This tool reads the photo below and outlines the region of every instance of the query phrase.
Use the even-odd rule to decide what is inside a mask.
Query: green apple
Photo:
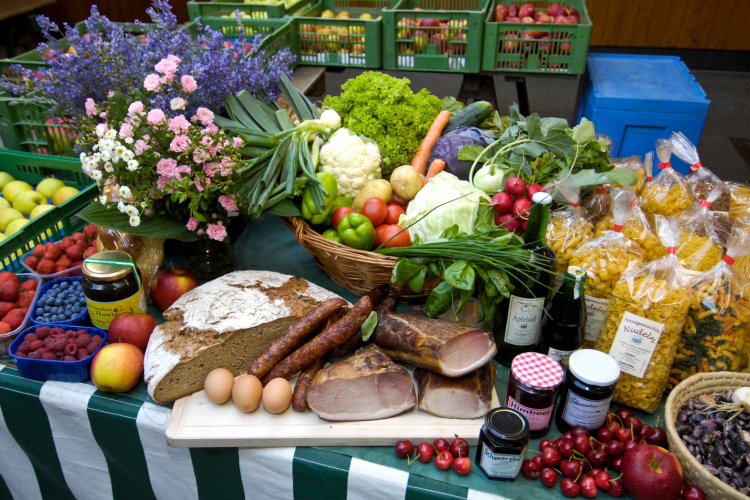
[[[65,185],[61,180],[54,178],[46,178],[36,185],[36,191],[44,195],[48,199],[52,198],[53,195],[57,190]]]
[[[55,191],[52,198],[53,205],[58,206],[74,196],[79,192],[76,188],[69,186],[63,186]]]
[[[14,199],[20,192],[27,191],[33,191],[32,186],[27,183],[23,181],[14,180],[7,183],[3,188],[2,193],[4,197],[8,202],[13,203]]]
[[[30,215],[30,219],[34,219],[47,211],[52,209],[55,208],[54,205],[46,204],[42,204],[44,205],[39,205],[34,208],[31,212]]]
[[[9,207],[12,205],[4,198],[0,197],[0,209]]]
[[[11,175],[6,172],[0,172],[0,190],[2,190],[5,186],[7,184],[10,182],[15,180],[15,178]]]
[[[24,226],[30,222],[28,219],[23,218],[19,219],[15,219],[8,224],[5,231],[6,237],[9,237],[21,230]]]
[[[41,193],[36,191],[23,191],[16,196],[13,202],[13,208],[28,216],[37,206],[48,204],[47,197]]]
[[[10,208],[2,208],[0,211],[0,231],[5,232],[9,224],[14,220],[23,218],[23,214],[17,210]]]

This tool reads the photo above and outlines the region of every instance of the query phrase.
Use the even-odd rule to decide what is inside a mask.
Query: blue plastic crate
[[[63,278],[54,279],[45,283],[41,288],[39,292],[36,296],[32,308],[32,314],[30,318],[30,325],[38,325],[47,324],[44,322],[37,322],[35,311],[37,307],[37,303],[42,296],[56,284],[60,284],[66,282],[81,282],[81,277],[65,277]],[[55,321],[54,324],[68,327],[70,326],[89,325],[88,320],[88,309],[85,305],[83,312],[77,316],[69,320],[63,321]]]
[[[83,382],[90,379],[90,367],[94,357],[102,348],[106,344],[107,334],[104,330],[94,327],[70,326],[54,324],[47,324],[30,327],[26,329],[14,340],[9,349],[9,353],[16,363],[19,372],[23,377],[36,380],[45,380],[68,382]],[[38,359],[20,358],[15,355],[20,345],[28,334],[35,332],[41,326],[60,327],[64,329],[86,330],[91,336],[98,335],[104,339],[94,353],[82,360],[76,361],[57,361]]]
[[[602,132],[610,136],[614,143],[613,157],[642,156],[647,152],[655,150],[655,140],[668,137],[673,131],[682,131],[695,145],[699,143],[710,104],[706,94],[678,56],[652,56],[617,54],[589,54],[584,82],[584,91],[577,117],[577,124],[583,116],[594,122],[597,132]],[[672,166],[683,174],[689,173],[689,166],[672,156]]]

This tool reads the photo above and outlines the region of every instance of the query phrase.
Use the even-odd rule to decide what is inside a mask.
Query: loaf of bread
[[[236,271],[189,291],[164,312],[165,322],[153,331],[145,354],[144,375],[150,396],[159,403],[169,402],[202,390],[206,375],[218,366],[228,369],[236,376],[246,372],[251,363],[268,345],[279,337],[299,318],[320,303],[337,295],[302,279],[269,271]]]

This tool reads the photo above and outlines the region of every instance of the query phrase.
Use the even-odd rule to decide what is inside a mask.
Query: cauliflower
[[[360,137],[350,130],[343,127],[334,133],[320,151],[320,171],[331,174],[337,179],[339,195],[354,198],[367,182],[381,177],[381,155],[377,144],[368,139]]]

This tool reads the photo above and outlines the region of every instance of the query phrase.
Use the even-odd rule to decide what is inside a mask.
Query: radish
[[[520,219],[528,220],[529,215],[531,207],[531,203],[528,199],[519,197],[515,200],[513,204],[512,211],[513,215],[522,218]]]
[[[509,213],[511,211],[513,204],[513,198],[509,194],[504,192],[496,193],[492,198],[492,208],[496,213],[501,215]]]
[[[533,196],[535,193],[544,191],[543,187],[541,185],[537,184],[532,184],[527,187],[526,192],[526,197],[530,200],[532,200]]]
[[[527,228],[528,222],[529,221],[525,220],[521,222],[521,229],[525,231]]]
[[[500,227],[510,232],[516,231],[521,225],[520,221],[511,214],[507,213],[502,215],[497,215],[495,219],[495,224]]]
[[[514,197],[524,197],[526,190],[526,183],[520,178],[513,176],[508,178],[505,182],[505,192],[509,194]]]

